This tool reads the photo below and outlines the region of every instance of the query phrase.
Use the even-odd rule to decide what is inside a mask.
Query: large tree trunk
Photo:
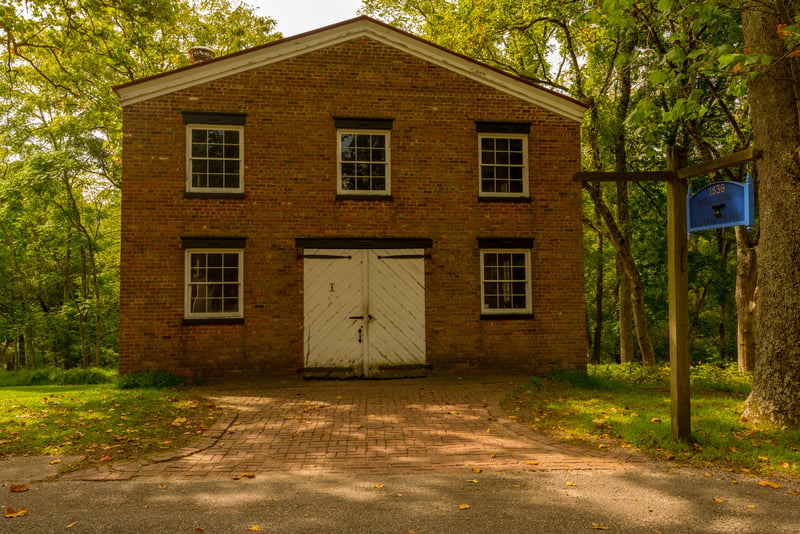
[[[758,342],[752,392],[746,404],[745,416],[753,420],[795,427],[800,425],[800,305],[800,172],[800,58],[788,56],[789,49],[776,30],[782,24],[792,24],[800,14],[800,0],[761,0],[747,3],[743,11],[743,28],[746,47],[756,53],[768,54],[774,59],[751,83],[749,92],[755,147],[763,152],[763,158],[757,162],[759,184],[760,216],[759,265],[757,330]]]

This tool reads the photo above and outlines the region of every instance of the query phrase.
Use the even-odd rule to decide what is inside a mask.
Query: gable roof
[[[114,87],[123,106],[132,104],[263,66],[362,37],[367,37],[468,78],[576,121],[581,121],[587,106],[576,100],[533,84],[520,78],[453,52],[413,35],[366,16],[361,16],[343,22],[220,57]]]

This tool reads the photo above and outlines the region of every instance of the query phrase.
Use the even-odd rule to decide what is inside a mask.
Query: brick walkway
[[[527,380],[521,377],[445,377],[376,381],[303,381],[299,379],[285,379],[237,389],[203,388],[203,394],[225,410],[219,420],[192,446],[173,452],[129,462],[63,475],[62,480],[127,480],[140,478],[177,479],[216,479],[240,477],[246,473],[260,474],[274,472],[403,474],[480,469],[492,472],[579,469],[620,469],[637,458],[626,454],[576,448],[542,437],[505,415],[499,404],[503,396]]]

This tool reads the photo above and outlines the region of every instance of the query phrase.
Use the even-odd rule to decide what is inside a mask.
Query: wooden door
[[[314,376],[368,376],[418,376],[425,365],[424,261],[422,250],[396,249],[311,249],[304,252],[304,345],[306,374]]]

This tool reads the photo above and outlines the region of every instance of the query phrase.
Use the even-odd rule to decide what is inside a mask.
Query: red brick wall
[[[433,239],[430,259],[426,260],[427,359],[436,368],[515,368],[541,374],[555,368],[584,366],[586,356],[580,185],[570,178],[579,168],[579,124],[371,40],[360,39],[128,106],[124,110],[124,141],[120,372],[159,368],[190,375],[247,374],[302,367],[303,363],[303,268],[293,241],[299,237],[417,237]],[[181,236],[247,236],[244,270],[244,325],[182,325],[184,296],[184,253]],[[185,198],[185,141],[184,110],[247,114],[244,138],[245,199]],[[332,117],[394,118],[391,134],[391,201],[336,200],[336,132]],[[476,237],[533,237],[532,282],[534,320],[481,320],[479,256]],[[529,142],[530,203],[478,202],[476,121],[531,121]]]

